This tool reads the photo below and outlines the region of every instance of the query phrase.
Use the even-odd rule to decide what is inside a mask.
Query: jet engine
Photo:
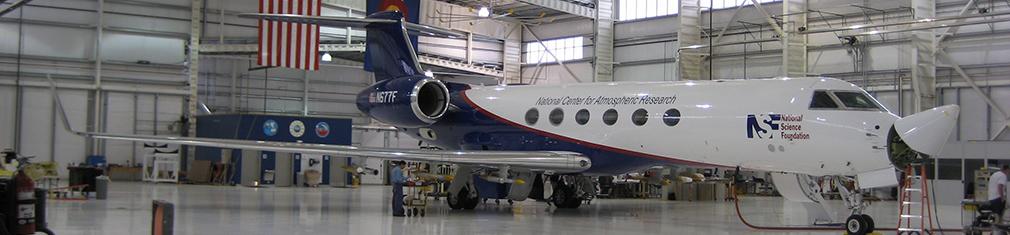
[[[444,82],[425,76],[412,76],[378,81],[358,94],[356,105],[360,110],[376,120],[399,127],[412,128],[428,126],[441,118],[445,113],[449,105],[449,92]]]

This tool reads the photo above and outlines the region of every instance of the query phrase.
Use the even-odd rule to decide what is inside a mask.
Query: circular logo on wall
[[[266,120],[263,125],[263,133],[268,137],[276,135],[278,129],[278,125],[276,121],[272,120]]]
[[[327,137],[330,132],[330,128],[328,124],[325,122],[319,122],[315,127],[315,131],[318,137],[323,138]]]
[[[410,19],[410,10],[407,6],[404,0],[383,0],[380,4],[379,11],[394,11],[401,12],[406,19]]]
[[[303,136],[305,129],[304,122],[297,120],[294,121],[293,120],[289,127],[289,131],[292,136],[297,138]]]

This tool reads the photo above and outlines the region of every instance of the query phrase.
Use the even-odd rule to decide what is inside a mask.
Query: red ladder
[[[934,227],[931,208],[931,202],[929,196],[929,189],[927,181],[923,174],[926,169],[925,164],[917,163],[907,165],[905,172],[906,174],[900,191],[899,210],[899,215],[897,229],[898,234],[910,234],[917,232],[916,234],[931,233],[934,231]],[[917,218],[919,222],[918,228],[915,228],[912,222]],[[913,214],[913,209],[914,205],[919,205],[917,212]],[[919,194],[917,202],[913,194]],[[914,168],[919,168],[917,173]]]

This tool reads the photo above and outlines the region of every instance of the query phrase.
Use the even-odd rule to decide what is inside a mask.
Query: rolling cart
[[[409,181],[403,186],[407,188],[407,192],[404,201],[405,212],[407,216],[426,216],[426,208],[428,204],[428,196],[433,190],[433,184],[422,181]]]

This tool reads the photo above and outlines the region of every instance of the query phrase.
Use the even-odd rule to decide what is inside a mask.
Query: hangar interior
[[[901,117],[950,103],[960,106],[960,116],[947,144],[926,164],[942,226],[961,227],[961,200],[976,194],[977,171],[1010,163],[1010,55],[1009,1],[953,0],[505,0],[420,0],[419,23],[448,29],[467,35],[462,38],[419,37],[417,52],[421,66],[443,80],[478,85],[520,84],[539,85],[590,83],[756,79],[782,77],[834,77],[864,88],[891,112]],[[11,149],[38,162],[54,162],[56,182],[68,183],[73,166],[92,163],[90,156],[102,156],[104,165],[140,166],[148,153],[143,143],[83,138],[63,128],[60,111],[51,95],[48,77],[55,81],[70,125],[91,132],[169,136],[196,136],[204,115],[239,115],[349,120],[345,129],[330,121],[332,130],[346,131],[350,146],[415,149],[428,147],[419,138],[372,119],[356,107],[357,94],[375,82],[373,73],[363,70],[366,35],[363,29],[323,27],[319,33],[320,67],[315,71],[257,65],[258,21],[238,14],[260,12],[260,1],[190,0],[0,0],[0,134],[0,149]],[[509,207],[490,204],[472,213],[456,213],[438,200],[429,205],[433,212],[417,221],[388,218],[387,161],[371,158],[326,156],[330,188],[300,188],[285,167],[296,163],[273,164],[269,183],[284,178],[289,186],[246,187],[250,184],[267,184],[260,175],[228,177],[236,187],[132,182],[141,176],[112,182],[108,201],[87,201],[78,204],[49,200],[49,225],[57,233],[147,234],[151,199],[176,203],[176,231],[181,234],[240,233],[270,234],[293,231],[306,234],[328,231],[398,233],[515,233],[580,232],[681,233],[688,230],[710,233],[755,232],[737,221],[732,202],[666,202],[664,192],[660,199],[602,199],[574,212],[550,209],[543,203],[527,201]],[[757,221],[772,224],[807,221],[803,208],[774,197],[760,197],[741,204]],[[321,0],[321,16],[366,17],[366,0]],[[184,182],[201,159],[194,149],[175,147],[181,153],[175,173]],[[894,197],[870,207],[879,225],[897,222]],[[245,162],[229,166],[251,172],[264,167],[255,154],[216,153],[239,157]],[[341,167],[373,168],[379,174],[363,174],[353,183]],[[761,89],[731,96],[767,96]],[[695,168],[665,167],[666,174]],[[498,222],[479,221],[481,215]],[[259,217],[246,214],[249,206]],[[278,160],[296,156],[277,154]],[[246,131],[260,132],[255,125]],[[841,201],[830,202],[841,209]]]

